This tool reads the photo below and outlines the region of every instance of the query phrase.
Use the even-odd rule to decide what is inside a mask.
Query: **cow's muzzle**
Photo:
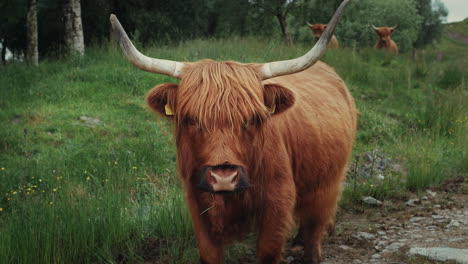
[[[238,192],[243,190],[249,187],[249,185],[246,170],[242,166],[229,164],[221,164],[223,165],[209,166],[205,166],[202,170],[198,187],[204,191],[211,192]]]

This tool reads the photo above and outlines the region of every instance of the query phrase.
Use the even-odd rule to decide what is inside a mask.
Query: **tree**
[[[38,35],[37,12],[37,0],[28,0],[27,24],[27,48],[26,55],[27,61],[34,65],[38,65]]]
[[[21,56],[24,52],[26,48],[26,24],[27,4],[27,0],[19,0],[17,1],[0,1],[0,40],[2,43],[2,60],[5,64],[7,49],[12,52],[14,56]]]
[[[69,52],[75,52],[83,56],[85,50],[83,32],[81,16],[81,11],[80,0],[65,0],[63,10],[65,22],[64,41],[67,48]]]
[[[433,1],[429,0],[417,0],[417,7],[418,13],[422,18],[422,27],[419,32],[418,37],[414,45],[415,48],[420,48],[426,45],[431,44],[442,36],[443,28],[442,22],[446,19],[448,13],[447,9],[443,3],[438,0]]]
[[[297,0],[252,0],[253,4],[257,6],[261,9],[270,14],[274,15],[277,19],[279,23],[284,40],[287,45],[292,45],[292,41],[290,33],[288,28],[287,17],[292,8],[294,8]]]

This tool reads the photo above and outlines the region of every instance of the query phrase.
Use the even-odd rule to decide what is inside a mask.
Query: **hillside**
[[[466,19],[460,22],[451,23],[444,25],[444,30],[447,37],[457,40],[464,43],[468,45],[468,18],[466,18]]]

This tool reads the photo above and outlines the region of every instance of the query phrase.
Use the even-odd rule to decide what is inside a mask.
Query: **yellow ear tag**
[[[271,107],[270,113],[273,114],[276,112],[276,104],[272,104],[274,105]]]
[[[169,116],[175,115],[174,114],[173,112],[172,109],[169,104],[166,104],[165,107],[165,114]]]

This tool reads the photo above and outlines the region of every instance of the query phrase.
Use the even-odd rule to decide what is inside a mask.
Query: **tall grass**
[[[165,263],[196,262],[196,248],[182,190],[176,176],[175,155],[171,125],[168,121],[155,119],[144,103],[145,94],[151,87],[163,82],[175,82],[172,78],[147,73],[136,69],[126,61],[114,45],[88,48],[86,56],[53,61],[43,61],[36,69],[16,62],[1,68],[0,85],[0,191],[0,263],[43,263],[142,262],[146,258],[157,258]],[[466,175],[468,162],[466,152],[468,116],[466,82],[451,81],[452,76],[466,78],[467,72],[463,70],[464,60],[446,51],[449,61],[436,62],[432,57],[438,51],[428,52],[424,62],[415,62],[404,55],[396,57],[371,50],[342,49],[329,51],[323,60],[336,68],[351,89],[360,112],[359,129],[354,155],[377,148],[401,161],[408,173],[388,177],[382,185],[358,182],[345,190],[344,200],[354,201],[367,194],[380,198],[392,197],[409,189],[421,189],[455,175]],[[144,50],[150,56],[186,61],[193,61],[206,58],[247,62],[262,62],[291,58],[306,52],[307,46],[287,47],[278,43],[249,38],[237,38],[222,40],[195,40],[180,44],[176,47],[156,46]],[[101,121],[98,125],[90,125],[79,119],[82,115],[97,118]],[[457,46],[457,50],[466,50],[466,46]]]

